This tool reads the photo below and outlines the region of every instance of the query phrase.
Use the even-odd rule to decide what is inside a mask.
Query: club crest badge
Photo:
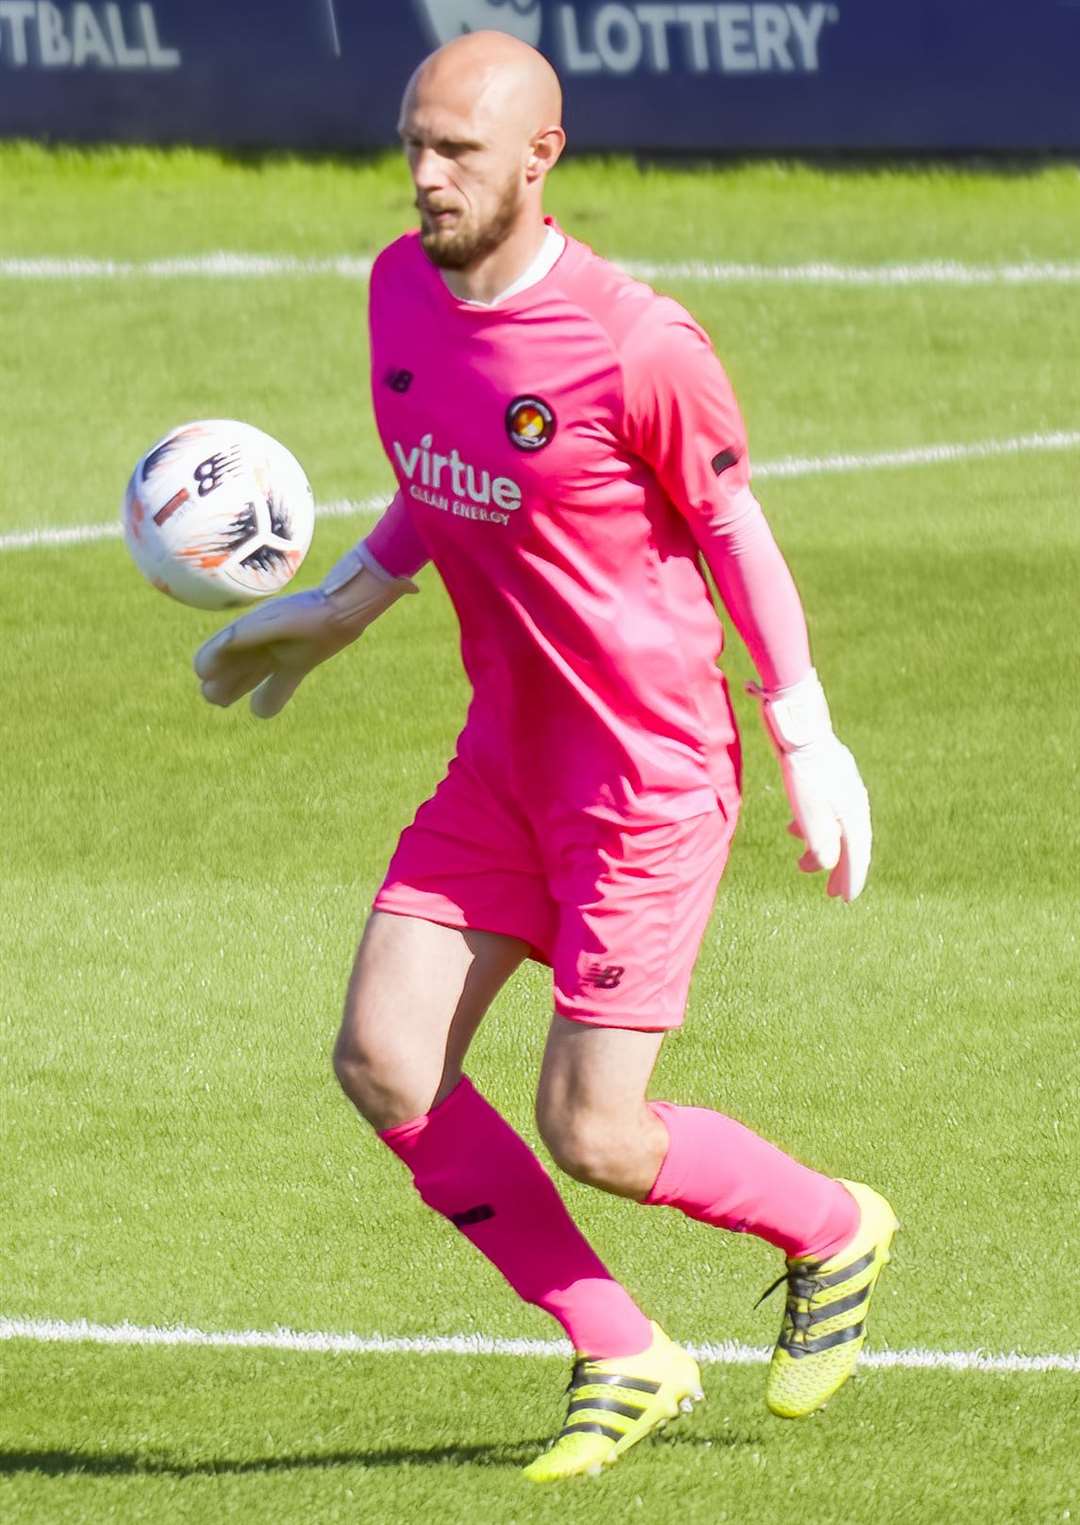
[[[543,399],[535,396],[522,396],[514,399],[508,407],[506,415],[506,429],[511,442],[515,447],[526,452],[538,450],[550,442],[556,431],[556,420],[553,410]]]

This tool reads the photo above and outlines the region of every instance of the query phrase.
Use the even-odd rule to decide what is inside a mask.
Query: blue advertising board
[[[0,0],[0,134],[64,141],[181,142],[239,147],[367,149],[393,143],[400,91],[420,56],[460,32],[490,26],[514,33],[546,52],[564,80],[569,138],[574,148],[710,152],[859,150],[956,152],[1074,150],[1080,148],[1080,0],[844,0],[746,0],[737,4],[672,0],[245,0]]]

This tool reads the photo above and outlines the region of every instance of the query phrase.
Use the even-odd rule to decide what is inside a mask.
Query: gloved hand
[[[318,588],[270,600],[241,616],[205,642],[195,655],[194,668],[206,700],[225,708],[252,689],[251,710],[260,719],[277,715],[310,671],[356,639],[369,624],[406,593],[419,591],[409,579],[392,579],[374,569],[362,546],[355,547],[333,568]]]
[[[833,733],[828,706],[816,673],[812,668],[806,677],[790,687],[768,692],[751,683],[747,689],[761,700],[764,724],[776,751],[794,819],[788,829],[806,843],[798,866],[804,873],[830,869],[827,893],[852,902],[863,889],[869,868],[872,837],[869,800],[853,756]]]

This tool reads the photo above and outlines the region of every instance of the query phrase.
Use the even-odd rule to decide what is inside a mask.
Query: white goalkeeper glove
[[[360,544],[333,567],[318,588],[270,600],[232,622],[208,640],[195,654],[194,667],[204,697],[211,703],[225,708],[250,691],[252,713],[262,719],[277,715],[310,671],[359,637],[368,625],[404,594],[419,591],[410,580],[390,578]]]
[[[788,829],[806,843],[798,867],[805,872],[829,871],[827,894],[852,902],[863,889],[870,864],[872,832],[868,797],[853,756],[833,733],[827,701],[814,669],[796,685],[768,692],[751,683],[747,689],[761,700],[764,724],[777,754],[794,819]]]

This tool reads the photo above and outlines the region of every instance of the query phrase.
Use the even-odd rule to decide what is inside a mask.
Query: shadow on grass
[[[0,1474],[35,1472],[47,1475],[145,1475],[183,1477],[272,1473],[304,1469],[330,1469],[342,1467],[436,1466],[458,1464],[513,1467],[525,1466],[543,1447],[546,1441],[539,1440],[511,1445],[467,1445],[424,1448],[392,1447],[376,1450],[349,1450],[249,1458],[210,1458],[190,1461],[160,1453],[105,1452],[98,1454],[60,1449],[20,1450],[0,1450]]]
[[[547,1438],[502,1445],[484,1444],[423,1448],[395,1447],[248,1458],[210,1458],[190,1461],[160,1453],[105,1452],[98,1454],[64,1449],[0,1450],[0,1474],[37,1473],[42,1475],[207,1477],[355,1467],[438,1466],[466,1465],[519,1469],[529,1462],[547,1445]],[[654,1440],[653,1446],[725,1447],[744,1444],[748,1437],[737,1435],[703,1438],[683,1434]]]

